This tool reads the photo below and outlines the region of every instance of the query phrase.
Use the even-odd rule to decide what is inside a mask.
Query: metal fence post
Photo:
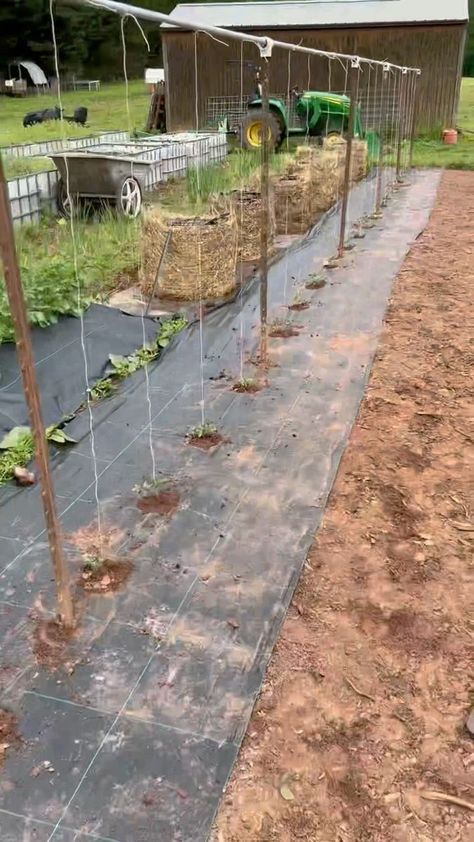
[[[399,183],[403,182],[401,171],[402,148],[405,134],[405,124],[406,118],[405,114],[406,92],[408,76],[407,68],[402,68],[402,80],[400,88],[399,109],[399,125],[397,151],[396,176],[396,182]]]
[[[377,178],[376,196],[375,215],[381,214],[382,203],[383,181],[384,149],[384,138],[386,118],[386,103],[385,99],[386,87],[386,82],[388,78],[389,66],[387,63],[383,68],[382,74],[381,91],[381,112],[380,123],[381,129],[379,141],[379,154]]]
[[[263,117],[263,129],[261,149],[261,214],[260,259],[260,361],[265,362],[267,358],[267,323],[268,301],[268,254],[270,221],[269,202],[269,142],[267,120],[269,113],[269,84],[268,61],[264,58],[261,82],[261,93]]]
[[[344,253],[346,226],[348,204],[352,163],[352,148],[354,135],[355,121],[355,117],[358,105],[357,102],[357,83],[360,65],[359,58],[351,59],[350,82],[350,104],[346,148],[345,168],[341,212],[340,233],[338,251],[338,257],[342,257]]]
[[[48,535],[51,556],[55,573],[59,618],[68,629],[74,627],[74,615],[68,575],[64,557],[59,523],[57,515],[48,459],[48,449],[42,417],[34,364],[32,345],[15,245],[7,184],[4,173],[2,159],[0,154],[0,253],[4,268],[5,284],[14,326],[17,351],[23,386],[35,448],[41,486],[41,495]]]
[[[410,142],[409,165],[410,172],[414,166],[413,162],[414,156],[414,148],[416,137],[416,127],[418,116],[418,105],[419,101],[418,96],[418,88],[419,78],[422,72],[418,70],[415,73],[413,97],[414,97],[412,116]]]

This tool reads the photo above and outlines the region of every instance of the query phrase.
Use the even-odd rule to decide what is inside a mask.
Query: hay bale
[[[238,245],[237,258],[242,261],[256,261],[260,258],[262,203],[260,192],[238,190],[233,192],[232,196],[238,232]],[[271,189],[269,205],[270,222],[269,237],[269,248],[271,252],[276,228],[273,192]]]
[[[309,146],[298,147],[295,155],[284,174],[277,182],[275,188],[277,230],[279,234],[302,234],[318,221],[321,216],[335,204],[340,197],[344,185],[345,160],[347,145],[342,138],[340,142],[323,143],[323,147]],[[366,176],[368,155],[366,142],[355,138],[353,145],[351,176],[351,184]]]
[[[161,257],[164,251],[169,230],[170,236],[160,271],[156,292],[165,297],[188,301],[219,299],[234,291],[236,286],[237,230],[235,215],[232,209],[227,212],[204,217],[167,219],[157,214],[146,215],[143,222],[142,268],[140,274],[141,287],[144,293],[150,295],[153,289]]]

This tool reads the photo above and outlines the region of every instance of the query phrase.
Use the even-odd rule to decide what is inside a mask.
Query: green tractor
[[[268,113],[263,110],[261,95],[254,97],[248,102],[248,110],[240,125],[241,147],[251,150],[260,149],[266,126],[268,142],[271,150],[277,150],[286,138],[295,136],[306,137],[326,138],[328,143],[339,142],[347,133],[349,121],[350,99],[347,95],[326,92],[308,91],[300,93],[294,88],[290,107],[281,99],[270,96]],[[369,157],[373,159],[378,155],[378,135],[374,132],[364,132],[362,123],[360,106],[358,104],[355,117],[354,133],[355,137],[367,140]]]

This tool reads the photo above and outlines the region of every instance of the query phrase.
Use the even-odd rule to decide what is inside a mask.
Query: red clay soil
[[[68,654],[68,648],[74,633],[72,629],[66,629],[59,621],[52,619],[48,620],[44,619],[40,619],[36,621],[33,633],[32,648],[37,662],[52,670],[56,669],[63,664]]]
[[[146,494],[140,497],[137,502],[137,506],[140,511],[144,513],[155,513],[168,518],[174,514],[180,502],[180,495],[177,489],[170,489],[161,491],[154,494]]]
[[[98,593],[105,594],[119,590],[129,577],[132,571],[132,565],[129,561],[121,560],[114,560],[104,559],[95,569],[91,569],[87,564],[84,568],[79,583],[83,590],[89,593]]]
[[[11,748],[19,745],[20,739],[17,729],[17,722],[14,714],[0,707],[0,766],[2,763],[7,751]]]
[[[293,311],[302,311],[307,309],[311,306],[309,301],[302,301],[289,305],[288,306],[288,310]]]
[[[223,436],[218,433],[213,433],[203,436],[189,436],[186,443],[190,446],[196,447],[203,450],[209,450],[212,448],[216,447],[229,439],[224,439]]]
[[[474,839],[474,752],[466,723],[472,703],[473,608],[474,470],[473,385],[474,173],[447,172],[429,226],[412,249],[397,280],[367,393],[347,447],[321,528],[317,536],[272,659],[234,773],[223,800],[213,836],[214,842],[463,842]]]
[[[298,336],[301,328],[297,326],[287,325],[278,325],[270,328],[269,332],[269,336],[273,338],[288,338]]]

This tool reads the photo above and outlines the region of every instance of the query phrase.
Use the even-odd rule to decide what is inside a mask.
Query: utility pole
[[[348,128],[347,136],[344,180],[341,210],[340,235],[338,250],[338,258],[342,257],[344,253],[348,204],[352,163],[352,150],[354,134],[356,112],[358,107],[357,100],[357,84],[360,65],[359,60],[356,58],[351,60],[350,79],[350,102]]]
[[[42,418],[38,388],[36,378],[30,330],[28,324],[25,303],[16,251],[7,182],[5,178],[2,159],[0,154],[0,253],[4,268],[5,284],[15,332],[16,347],[24,391],[35,448],[41,487],[41,495],[47,529],[50,550],[56,582],[59,618],[66,628],[74,628],[74,615],[68,575],[64,557],[60,529],[49,468],[47,442]]]

